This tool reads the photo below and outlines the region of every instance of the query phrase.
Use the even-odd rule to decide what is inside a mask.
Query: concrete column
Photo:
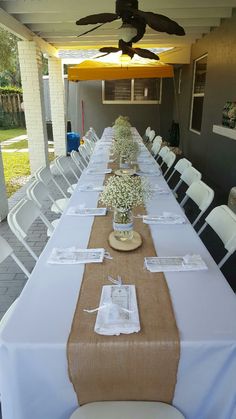
[[[21,76],[26,124],[29,143],[29,154],[31,171],[32,175],[40,166],[48,165],[48,141],[47,137],[45,115],[43,91],[42,68],[42,54],[34,41],[19,41],[18,46]]]
[[[49,67],[49,86],[50,94],[51,112],[53,133],[55,152],[56,155],[66,155],[66,128],[65,105],[65,95],[63,73],[63,68],[61,62],[61,60],[55,57],[49,57],[48,61]]]
[[[6,218],[6,217],[8,213],[8,201],[6,191],[5,181],[4,174],[4,169],[3,167],[2,154],[0,150],[0,221],[1,221]]]

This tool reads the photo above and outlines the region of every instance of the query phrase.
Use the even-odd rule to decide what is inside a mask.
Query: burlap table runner
[[[130,400],[163,401],[161,402],[171,403],[173,398],[177,376],[177,371],[180,352],[179,336],[168,288],[164,275],[160,273],[151,273],[144,269],[144,256],[156,256],[156,254],[149,227],[143,223],[141,219],[135,219],[135,230],[141,234],[143,239],[142,247],[129,253],[118,252],[110,248],[108,241],[109,234],[112,230],[112,220],[113,214],[109,213],[106,217],[95,217],[88,246],[88,248],[103,247],[112,254],[113,260],[106,260],[101,264],[86,264],[82,283],[67,346],[68,367],[70,379],[74,387],[80,405],[93,401]],[[130,335],[108,336],[97,335],[94,331],[96,314],[89,314],[83,311],[84,308],[94,308],[99,306],[102,286],[111,284],[107,279],[108,275],[115,277],[120,274],[125,284],[135,284],[140,318],[141,331]],[[145,210],[142,208],[138,208],[137,213]]]

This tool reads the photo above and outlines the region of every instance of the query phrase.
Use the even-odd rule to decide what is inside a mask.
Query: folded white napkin
[[[97,192],[99,192],[103,191],[104,187],[105,186],[99,185],[89,184],[85,184],[83,185],[79,185],[79,191]]]
[[[67,215],[71,215],[82,216],[86,217],[87,216],[102,216],[106,215],[107,209],[105,208],[88,208],[82,207],[79,205],[80,206],[73,207],[69,207],[67,211]]]
[[[146,224],[182,224],[186,222],[186,218],[180,215],[167,212],[163,212],[162,214],[158,215],[147,215],[143,216],[143,222]]]
[[[170,194],[170,191],[168,189],[160,187],[156,185],[157,186],[152,186],[151,189],[153,193],[160,194]]]
[[[100,169],[100,170],[96,168],[91,168],[87,169],[86,173],[88,174],[95,175],[99,175],[108,174],[112,172],[112,169]]]
[[[104,335],[113,335],[128,334],[140,331],[140,326],[136,295],[135,286],[133,285],[108,285],[102,287],[102,291],[99,308],[88,312],[98,311],[94,330],[96,333]]]
[[[186,255],[184,256],[153,257],[146,257],[144,263],[145,267],[151,272],[158,272],[179,271],[187,271],[204,270],[208,269],[207,266],[203,260],[200,255]]]
[[[103,262],[104,257],[105,253],[105,249],[101,248],[95,249],[81,249],[74,247],[65,248],[64,249],[58,248],[53,248],[52,252],[48,259],[48,263],[53,264],[74,264],[95,263],[99,263]]]

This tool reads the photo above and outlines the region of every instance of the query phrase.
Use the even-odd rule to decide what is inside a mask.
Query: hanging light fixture
[[[119,29],[119,33],[121,33],[122,34],[118,37],[121,39],[125,42],[127,43],[131,42],[131,41],[137,34],[137,30],[135,27],[128,23],[123,23],[121,27]]]

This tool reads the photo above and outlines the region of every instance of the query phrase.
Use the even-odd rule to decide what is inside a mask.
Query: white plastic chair
[[[212,228],[222,241],[227,252],[225,256],[221,260],[218,264],[219,268],[221,268],[231,255],[235,252],[236,248],[236,215],[230,208],[225,205],[220,205],[222,206],[215,207],[209,214],[206,218],[204,224],[201,228],[198,233],[200,235],[208,224]]]
[[[93,127],[90,127],[88,132],[91,133],[92,138],[95,142],[99,141],[99,138],[96,132]]]
[[[128,401],[119,401],[115,402],[99,402],[89,403],[78,408],[70,417],[70,419],[145,419],[184,419],[184,416],[174,407],[170,405],[164,403],[158,402]]]
[[[29,229],[36,219],[39,218],[43,221],[47,228],[52,229],[53,232],[52,226],[48,222],[48,221],[44,215],[40,210],[34,203],[33,201],[24,198],[15,205],[8,214],[7,220],[10,228],[17,238],[21,242],[36,261],[38,260],[38,257],[31,248],[26,241],[27,234]]]
[[[47,188],[50,195],[50,197],[53,202],[52,206],[51,207],[51,211],[56,213],[57,214],[62,214],[68,203],[68,198],[60,186],[55,180],[52,175],[50,169],[46,166],[47,167],[42,167],[36,171],[35,176],[35,178],[43,183]],[[52,183],[54,188],[62,194],[64,198],[56,199],[54,199],[52,193],[51,195],[50,184]]]
[[[181,176],[179,181],[173,190],[173,192],[176,192],[182,183],[184,183],[188,185],[189,186],[194,182],[201,180],[202,174],[196,169],[192,166],[190,166],[186,168],[181,175]]]
[[[164,178],[165,177],[170,169],[174,163],[176,159],[176,154],[174,152],[170,151],[168,152],[170,153],[166,153],[163,158],[163,163],[165,163],[167,167],[166,171],[163,174]]]
[[[155,137],[155,131],[153,130],[151,130],[148,135],[149,142],[151,142],[152,143]]]
[[[1,235],[0,238],[0,263],[1,263],[9,256],[12,258],[24,273],[28,278],[30,275],[29,271],[28,271],[22,263],[15,254],[13,249],[5,239]]]
[[[158,155],[156,159],[157,162],[159,160],[159,156],[162,160],[160,164],[160,168],[164,163],[164,159],[170,151],[169,147],[167,146],[163,146],[165,147],[162,147],[158,153]]]
[[[154,157],[155,158],[161,148],[162,142],[162,137],[158,136],[156,136],[153,142],[153,144],[151,149],[151,153]]]
[[[64,156],[60,156],[55,159],[55,164],[59,172],[60,172],[68,186],[67,192],[71,194],[72,194],[76,186],[76,183],[74,184],[71,182],[69,177],[68,174],[72,174],[76,179],[77,182],[79,179],[79,177],[75,171],[70,163],[70,158]],[[80,173],[81,175],[81,170]]]
[[[181,202],[180,205],[183,207],[190,197],[196,204],[198,207],[200,211],[199,215],[197,216],[193,223],[193,226],[197,223],[206,210],[212,202],[214,198],[214,191],[207,185],[203,182],[202,181],[198,181],[192,183],[187,190],[185,196]]]
[[[81,144],[78,150],[78,151],[81,155],[86,163],[88,164],[90,159],[90,155],[89,155],[85,146],[86,145]]]
[[[188,160],[185,158],[181,158],[175,165],[173,171],[167,180],[167,183],[169,183],[170,179],[171,179],[175,172],[177,172],[181,175],[184,171],[187,168],[193,165],[192,164],[189,160]]]
[[[151,130],[151,128],[152,127],[148,126],[145,131],[143,138],[144,142],[150,141],[149,140],[149,134]]]
[[[72,150],[70,155],[72,159],[78,168],[81,172],[81,174],[86,167],[84,164],[80,155],[77,151],[73,150]]]
[[[36,180],[28,186],[26,190],[27,197],[34,202],[39,209],[43,212],[44,202],[48,199],[53,203],[55,202],[51,196],[49,191],[48,188],[40,181]],[[47,235],[49,238],[59,222],[59,219],[53,220],[51,223],[44,214],[45,219],[47,219],[48,225],[52,226],[47,230]]]

